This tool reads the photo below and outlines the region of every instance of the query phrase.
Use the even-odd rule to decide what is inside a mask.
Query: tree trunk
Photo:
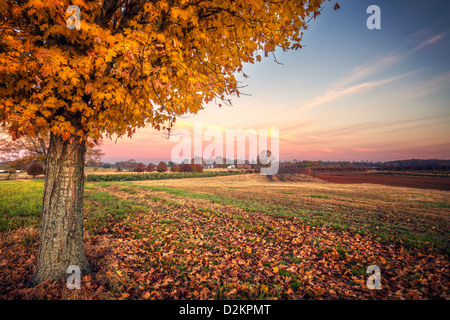
[[[83,246],[83,204],[84,182],[84,164],[86,148],[84,141],[80,142],[78,137],[65,141],[61,137],[51,134],[49,145],[41,221],[40,242],[36,271],[32,278],[32,283],[37,284],[49,280],[61,280],[67,277],[66,270],[69,265],[77,265],[81,270],[83,275],[90,271],[89,264],[85,256]]]

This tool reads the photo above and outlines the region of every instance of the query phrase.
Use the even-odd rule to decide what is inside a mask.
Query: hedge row
[[[241,174],[248,173],[243,171],[214,171],[212,172],[188,172],[166,173],[162,173],[154,172],[156,173],[138,174],[113,174],[97,175],[95,174],[87,175],[87,182],[96,182],[119,181],[127,181],[150,180],[179,179],[188,178],[198,178],[209,177],[224,176]]]

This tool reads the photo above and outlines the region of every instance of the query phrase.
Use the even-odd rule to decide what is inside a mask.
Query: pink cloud
[[[354,148],[351,150],[359,152],[371,152],[375,150],[376,149],[364,148]]]

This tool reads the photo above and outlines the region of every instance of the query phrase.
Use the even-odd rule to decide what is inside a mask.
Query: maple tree
[[[157,171],[160,172],[166,172],[168,169],[168,167],[166,163],[162,161],[161,161],[156,168]]]
[[[42,165],[38,162],[33,162],[27,169],[27,174],[34,176],[36,175],[40,175],[44,173],[44,169]]]
[[[134,170],[136,172],[144,172],[146,170],[147,166],[144,165],[146,164],[140,163],[139,162]]]
[[[177,116],[201,110],[207,103],[217,99],[226,104],[230,104],[229,95],[239,95],[240,85],[235,76],[243,71],[243,64],[259,61],[277,48],[284,50],[301,48],[300,42],[308,21],[318,15],[324,0],[282,1],[242,0],[152,0],[105,0],[101,1],[73,0],[8,0],[0,2],[0,121],[14,139],[50,131],[40,239],[40,248],[33,282],[65,278],[67,265],[78,265],[84,274],[91,269],[83,251],[83,188],[86,145],[106,137],[127,135],[131,137],[137,128],[150,125],[157,129],[171,128]],[[66,22],[71,13],[65,10],[71,5],[77,5],[81,12],[81,29],[69,29]]]
[[[182,163],[180,166],[180,172],[192,172],[193,170],[192,165],[187,163]]]
[[[154,164],[150,163],[147,165],[146,171],[148,172],[152,172],[156,170],[156,166]]]

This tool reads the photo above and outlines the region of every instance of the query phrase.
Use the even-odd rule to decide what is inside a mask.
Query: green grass
[[[43,180],[29,180],[28,182],[10,181],[0,182],[0,231],[9,231],[23,227],[37,227],[39,226],[42,207],[44,184]],[[137,211],[148,209],[144,205],[128,200],[121,200],[110,194],[105,192],[95,192],[95,187],[91,184],[87,184],[84,189],[89,191],[85,194],[84,207],[88,226],[106,226],[108,219],[121,219],[128,214],[132,214]],[[136,191],[133,189],[129,189],[129,192]]]
[[[160,223],[167,224],[171,224],[175,222],[174,220],[170,219],[166,219],[162,218],[160,221],[162,222]]]
[[[348,250],[347,249],[342,247],[338,244],[337,246],[336,244],[336,250],[340,255],[343,258],[345,258],[346,254],[348,254]]]
[[[242,209],[248,212],[261,212],[271,214],[276,214],[282,216],[288,217],[293,211],[280,206],[273,206],[267,203],[236,199],[236,198],[219,195],[204,193],[193,192],[188,190],[154,186],[148,186],[134,185],[135,187],[159,192],[163,192],[175,195],[182,197],[189,197],[194,199],[198,199],[207,200],[215,203],[228,205],[237,207]]]
[[[35,226],[39,224],[40,216],[42,209],[42,199],[44,187],[43,181],[34,181],[24,182],[6,181],[4,182],[0,182],[0,231],[9,231],[17,228],[29,226]]]
[[[86,190],[95,190],[95,185],[92,183],[85,183],[84,188]]]
[[[309,196],[313,198],[325,199],[329,199],[329,196],[325,195],[317,195],[313,194]]]
[[[450,203],[445,202],[441,202],[425,201],[420,201],[425,207],[430,208],[450,208]]]
[[[135,194],[136,192],[137,191],[131,188],[122,188],[120,189],[119,190],[119,191],[126,192],[130,194]]]
[[[85,216],[86,220],[85,224],[87,229],[94,230],[107,227],[110,220],[118,221],[122,220],[127,216],[140,212],[148,210],[146,205],[130,200],[125,200],[119,199],[113,195],[105,192],[91,192],[85,196],[84,206],[85,210]]]
[[[352,267],[350,272],[355,276],[361,276],[366,275],[366,271],[367,271],[366,267]]]

